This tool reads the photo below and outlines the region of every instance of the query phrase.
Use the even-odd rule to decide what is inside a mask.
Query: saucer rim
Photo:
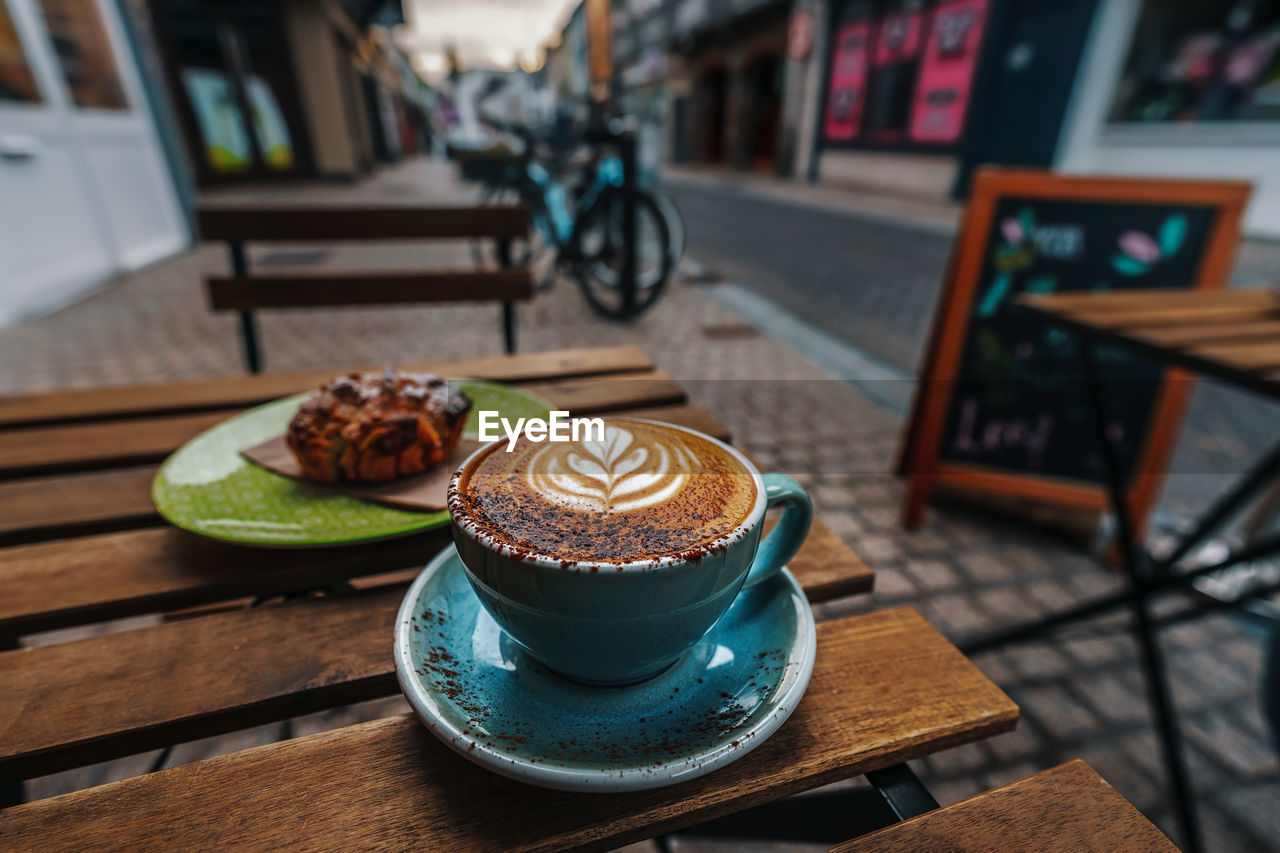
[[[786,566],[777,574],[787,582],[786,594],[803,602],[797,634],[804,637],[799,656],[800,670],[793,679],[784,675],[782,692],[773,699],[770,714],[749,729],[731,736],[739,745],[732,746],[729,737],[679,759],[661,765],[612,770],[588,770],[534,762],[497,751],[489,745],[466,736],[431,707],[438,704],[414,668],[410,648],[411,623],[422,588],[452,559],[462,560],[452,542],[430,560],[410,586],[397,612],[394,651],[396,674],[400,689],[421,722],[442,742],[459,755],[504,777],[550,789],[578,792],[631,792],[665,787],[703,776],[746,755],[770,737],[792,714],[807,690],[816,660],[816,623],[804,591]]]

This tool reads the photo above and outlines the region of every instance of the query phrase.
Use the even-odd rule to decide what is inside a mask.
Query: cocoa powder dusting
[[[698,461],[683,489],[659,505],[618,512],[583,510],[548,501],[528,486],[523,460],[531,455],[526,442],[508,456],[501,443],[480,460],[458,483],[457,498],[464,510],[483,532],[508,546],[517,556],[552,555],[566,569],[579,561],[617,563],[669,556],[695,562],[724,549],[724,543],[716,541],[738,528],[751,512],[757,497],[755,481],[734,456],[706,440],[683,433],[676,433]]]

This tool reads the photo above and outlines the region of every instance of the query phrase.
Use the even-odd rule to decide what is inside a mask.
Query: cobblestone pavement
[[[690,390],[691,397],[729,424],[737,443],[772,468],[792,474],[811,488],[821,517],[877,571],[876,593],[821,606],[825,617],[906,604],[917,607],[949,637],[958,640],[1116,588],[1117,578],[1074,543],[968,506],[936,506],[921,531],[907,534],[896,523],[903,488],[889,471],[901,421],[769,336],[763,335],[692,285],[677,283],[652,312],[631,325],[609,325],[594,319],[567,281],[520,311],[520,348],[523,352],[568,346],[636,343]],[[1122,617],[1066,630],[1052,640],[982,655],[975,661],[1023,708],[1018,731],[915,762],[921,777],[943,804],[1079,756],[1087,760],[1124,795],[1176,839],[1136,656]],[[56,314],[0,332],[0,390],[73,387],[233,375],[241,371],[232,318],[211,315],[205,305],[199,277],[226,264],[220,251],[204,248],[125,279]],[[1258,705],[1263,640],[1231,617],[1216,615],[1170,627],[1162,632],[1210,850],[1274,849],[1280,838],[1280,768]],[[399,360],[460,358],[501,352],[497,308],[455,306],[418,309],[277,312],[263,315],[261,327],[269,370],[335,367]],[[384,174],[353,192],[367,198],[413,197],[415,192],[459,192],[435,163],[416,163]],[[146,771],[153,754],[34,780],[28,796],[38,797]],[[272,726],[177,747],[171,764],[271,741],[281,733]],[[295,735],[405,709],[395,698],[300,719],[293,726]],[[466,246],[395,247],[363,252],[362,260],[399,266],[427,253],[470,259]],[[337,251],[312,261],[336,266],[357,256]],[[285,247],[264,253],[276,261],[305,259]],[[725,849],[700,840],[683,845],[688,850]],[[325,187],[315,194],[345,194]]]
[[[730,184],[722,172],[684,170],[667,181],[666,187],[679,204],[688,223],[689,252],[713,272],[763,294],[821,330],[848,341],[912,374],[925,340],[955,228],[956,206],[854,193],[754,176]],[[1176,516],[1192,514],[1271,445],[1280,431],[1280,405],[1222,383],[1200,381],[1194,392],[1175,455],[1169,464],[1164,507]],[[1240,251],[1231,283],[1248,287],[1275,280],[1280,266],[1280,244],[1248,241]]]

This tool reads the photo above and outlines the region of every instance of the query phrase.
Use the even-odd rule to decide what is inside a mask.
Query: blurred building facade
[[[185,212],[181,164],[167,154],[164,104],[153,88],[154,54],[123,11],[131,7],[106,0],[0,0],[0,324],[57,307],[116,272],[137,269],[187,247],[192,235]]]
[[[392,162],[422,149],[426,123],[420,83],[386,28],[403,22],[400,3],[381,0],[231,0],[211,4],[205,0],[148,0],[154,32],[191,163],[201,186],[253,181],[306,178],[350,179],[363,174],[378,162]]]
[[[557,97],[571,101],[582,101],[590,96],[590,84],[588,66],[584,6],[580,3],[572,10],[561,31],[553,43],[547,46],[543,72],[545,81]]]
[[[1058,152],[1059,168],[1079,172],[1239,178],[1252,181],[1255,189],[1245,225],[1250,234],[1280,239],[1280,3],[1275,0],[1225,0],[1211,4],[1197,0],[1104,0],[1099,7]]]
[[[713,163],[938,198],[962,192],[974,165],[985,161],[1050,166],[1095,7],[1093,0],[615,0],[615,47],[624,90],[634,90],[633,79],[664,88],[670,104],[668,121],[673,159],[682,162]]]
[[[613,0],[613,43],[619,83],[632,109],[660,113],[672,161],[713,164],[937,199],[964,197],[974,168],[989,164],[1094,172],[1250,179],[1257,188],[1246,226],[1254,234],[1280,234],[1280,0],[902,0]]]
[[[380,162],[392,162],[429,149],[431,94],[391,36],[390,27],[404,20],[397,0],[0,0],[0,197],[21,202],[0,205],[0,324],[58,306],[112,275],[160,260],[191,245],[196,188],[254,181],[356,178]]]

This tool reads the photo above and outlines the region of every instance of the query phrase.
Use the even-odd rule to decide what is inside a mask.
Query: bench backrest
[[[419,303],[501,301],[506,351],[514,352],[514,301],[531,298],[535,287],[528,267],[511,267],[510,242],[527,237],[530,219],[524,206],[365,206],[292,203],[287,205],[239,204],[205,204],[197,210],[197,220],[203,240],[227,242],[230,252],[232,276],[209,276],[205,282],[213,311],[239,311],[247,366],[255,374],[262,367],[253,312],[258,309]],[[502,269],[430,270],[322,270],[270,275],[251,274],[245,244],[252,242],[392,240],[474,239],[495,240]]]
[[[237,204],[201,205],[196,215],[203,239],[233,243],[268,241],[328,241],[394,239],[465,239],[469,238],[516,239],[527,236],[529,215],[523,206],[367,206],[299,204],[281,205]]]

